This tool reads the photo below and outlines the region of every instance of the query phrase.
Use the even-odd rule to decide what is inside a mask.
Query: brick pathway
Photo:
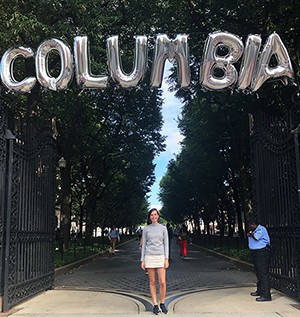
[[[137,241],[133,241],[117,248],[116,255],[105,254],[82,266],[71,271],[67,274],[58,276],[55,280],[55,289],[94,289],[98,291],[107,291],[127,293],[149,297],[148,277],[140,268],[140,254]],[[252,285],[256,282],[255,274],[249,269],[243,270],[236,266],[236,264],[226,259],[216,256],[193,245],[189,245],[188,257],[184,260],[179,257],[179,250],[175,241],[173,240],[170,267],[167,272],[167,295],[170,296],[184,292],[189,292],[209,288],[218,288],[223,287]]]

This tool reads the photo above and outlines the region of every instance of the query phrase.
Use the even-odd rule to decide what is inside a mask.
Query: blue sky
[[[166,172],[168,162],[178,154],[180,150],[180,142],[183,138],[180,134],[179,130],[177,126],[177,119],[180,115],[182,105],[179,99],[175,98],[174,94],[168,91],[168,86],[164,79],[162,86],[164,102],[162,109],[162,112],[164,123],[162,130],[162,134],[167,137],[165,142],[166,146],[166,150],[156,157],[154,163],[156,164],[155,173],[156,180],[154,184],[151,189],[150,195],[148,199],[151,207],[161,208],[161,203],[158,198],[159,188],[159,184],[161,179]],[[164,78],[168,75],[169,62],[167,62],[165,67]]]

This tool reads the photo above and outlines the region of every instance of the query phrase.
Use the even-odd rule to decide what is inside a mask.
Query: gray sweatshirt
[[[152,224],[148,225],[143,229],[142,240],[141,261],[144,261],[145,257],[145,255],[164,255],[165,259],[169,257],[169,251],[168,234],[167,229],[164,225],[160,224]]]

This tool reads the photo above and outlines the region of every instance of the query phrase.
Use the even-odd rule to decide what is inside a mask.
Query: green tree
[[[173,89],[184,104],[180,128],[185,138],[181,152],[170,166],[161,184],[161,198],[165,209],[170,213],[174,205],[170,204],[171,197],[186,207],[180,210],[186,210],[185,217],[188,219],[194,208],[190,207],[191,202],[206,224],[211,221],[217,220],[222,228],[227,225],[231,234],[236,216],[237,217],[239,234],[243,234],[243,217],[251,212],[251,192],[249,139],[248,114],[255,112],[258,108],[280,113],[294,106],[292,99],[296,96],[298,89],[294,87],[285,87],[280,82],[265,83],[255,95],[246,95],[229,88],[227,92],[203,91],[199,83],[199,70],[206,37],[210,32],[220,30],[235,34],[245,39],[248,34],[261,34],[263,41],[274,31],[278,33],[289,51],[296,73],[295,81],[298,82],[299,64],[298,45],[299,29],[297,11],[300,7],[297,1],[261,1],[202,1],[197,3],[192,1],[176,1],[177,8],[176,12],[181,14],[181,22],[177,23],[190,35],[192,83],[189,90],[179,90],[177,84],[175,70],[169,80]],[[180,182],[176,182],[179,174],[187,177],[180,177]],[[171,167],[176,166],[176,174]],[[193,188],[187,191],[184,187]],[[239,69],[239,62],[235,66]],[[185,5],[186,11],[181,7]],[[282,17],[279,22],[278,16]]]
[[[163,139],[160,134],[162,122],[160,110],[162,102],[159,91],[138,88],[128,91],[124,91],[110,83],[110,87],[104,91],[88,91],[80,92],[74,80],[66,91],[60,93],[41,90],[38,84],[29,95],[2,95],[2,100],[17,111],[34,115],[56,118],[58,156],[66,159],[67,164],[62,174],[62,187],[63,216],[62,230],[66,249],[68,245],[74,192],[79,193],[80,203],[74,205],[81,209],[88,227],[96,223],[98,211],[106,209],[98,206],[108,205],[111,200],[120,208],[138,201],[142,201],[154,180],[153,172],[154,168],[152,161],[155,155],[163,150]],[[122,60],[124,70],[131,69],[133,57],[133,35],[146,33],[152,24],[152,19],[157,13],[160,5],[131,1],[127,2],[121,1],[74,1],[15,1],[0,4],[1,28],[0,50],[2,54],[7,48],[25,45],[36,49],[40,43],[49,38],[61,38],[71,46],[75,35],[88,35],[90,44],[92,72],[97,74],[106,73],[106,38],[112,34],[120,34],[120,40],[124,54]],[[33,61],[26,61],[25,65],[16,62],[15,74],[20,78],[35,74]],[[54,53],[49,59],[49,70],[54,77],[60,70],[60,61]],[[125,184],[131,184],[134,189],[128,200],[123,192],[129,190]]]

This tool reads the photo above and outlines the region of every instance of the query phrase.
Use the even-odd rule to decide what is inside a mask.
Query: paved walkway
[[[152,315],[152,306],[149,294],[148,277],[140,268],[139,263],[140,254],[137,241],[133,241],[118,247],[116,255],[106,253],[83,265],[65,274],[57,276],[55,280],[55,288],[38,295],[17,306],[10,312],[10,316],[17,317],[70,317],[85,316],[89,317],[104,316],[121,316],[125,317],[134,315],[145,316]],[[273,302],[258,303],[248,294],[255,289],[255,275],[250,267],[240,267],[234,262],[213,254],[193,245],[189,246],[188,257],[184,260],[179,257],[178,247],[175,242],[172,247],[170,266],[167,272],[167,303],[169,311],[168,315],[204,317],[225,317],[229,316],[238,317],[258,317],[262,316],[271,317],[300,317],[300,303],[272,289]]]

